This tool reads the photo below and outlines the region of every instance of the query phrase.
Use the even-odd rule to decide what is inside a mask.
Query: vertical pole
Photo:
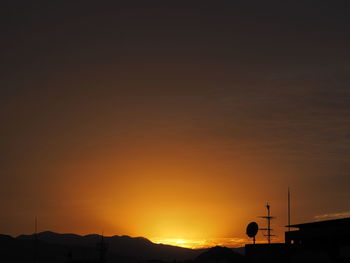
[[[291,210],[290,203],[290,189],[288,186],[288,232],[290,232],[290,223],[291,225],[290,219],[291,215],[290,210]]]
[[[270,223],[270,207],[268,203],[267,202],[267,207],[266,205],[268,212],[268,218],[267,216],[268,224],[268,230],[267,228],[268,232],[268,244],[272,243],[271,242],[271,234],[270,230],[271,232]]]
[[[34,233],[35,241],[35,261],[36,263],[39,262],[38,251],[38,243],[37,228],[37,217],[35,217],[35,235]]]
[[[35,217],[35,239],[37,239],[37,217]]]

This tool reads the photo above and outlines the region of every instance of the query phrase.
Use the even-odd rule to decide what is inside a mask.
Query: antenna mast
[[[97,244],[97,248],[99,252],[99,258],[100,256],[99,262],[104,263],[107,261],[106,256],[107,251],[108,247],[108,245],[104,240],[104,235],[102,231],[101,239],[100,243]]]
[[[259,229],[262,230],[266,230],[267,232],[267,234],[265,236],[267,237],[268,243],[269,245],[271,242],[271,237],[275,235],[270,234],[272,233],[270,232],[274,229],[271,229],[271,219],[273,219],[276,217],[272,217],[270,214],[270,206],[268,202],[266,206],[267,210],[267,216],[261,216],[261,218],[267,219],[267,228]]]

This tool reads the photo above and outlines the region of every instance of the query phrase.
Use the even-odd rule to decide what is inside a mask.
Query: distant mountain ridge
[[[102,236],[97,234],[79,235],[75,234],[61,234],[49,231],[45,231],[37,234],[37,239],[49,243],[64,245],[73,246],[77,245],[81,246],[82,245],[87,247],[96,246],[97,243],[101,241]],[[118,245],[123,247],[126,246],[143,246],[158,245],[153,243],[149,240],[145,238],[141,237],[132,237],[124,235],[120,236],[116,235],[114,236],[104,236],[103,238],[106,243],[110,243],[114,245],[118,244]],[[20,235],[16,237],[16,239],[25,240],[31,240],[35,239],[35,234],[29,235]]]
[[[70,234],[61,234],[49,231],[45,231],[37,234],[25,235],[20,235],[15,238],[7,235],[0,235],[0,253],[5,262],[35,262],[34,258],[38,256],[41,258],[41,262],[66,262],[69,254],[74,260],[84,260],[99,259],[98,246],[103,238],[104,243],[108,245],[107,256],[108,262],[120,262],[131,263],[150,260],[175,261],[195,260],[202,252],[207,251],[207,249],[192,249],[162,244],[156,244],[143,237],[132,237],[124,235],[120,236],[103,236],[95,234],[84,235]]]
[[[145,238],[141,237],[132,237],[124,235],[120,236],[114,235],[116,236],[104,236],[103,239],[108,246],[108,257],[113,258],[123,258],[123,261],[128,261],[130,262],[144,260],[157,259],[166,261],[179,260],[187,260],[192,259],[199,255],[202,251],[162,244],[156,244]],[[81,249],[90,250],[91,257],[96,256],[97,246],[101,241],[102,237],[103,236],[95,234],[83,235],[85,236],[74,234],[60,234],[49,231],[45,231],[37,234],[35,238],[35,234],[27,235],[20,235],[13,239],[17,241],[33,243],[36,238],[41,244],[44,243],[47,245],[58,246],[66,250],[65,254],[69,253],[76,254],[82,254]]]

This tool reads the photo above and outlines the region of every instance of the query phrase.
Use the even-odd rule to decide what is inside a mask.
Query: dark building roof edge
[[[335,223],[350,223],[350,217],[346,217],[348,218],[343,218],[327,220],[312,222],[303,223],[299,224],[288,225],[285,227],[290,227],[297,228],[302,227],[323,225],[327,225]]]

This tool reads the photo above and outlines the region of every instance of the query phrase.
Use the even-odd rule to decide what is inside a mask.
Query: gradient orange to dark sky
[[[247,241],[244,228],[252,220],[264,225],[264,221],[257,216],[265,215],[265,203],[270,202],[272,214],[278,217],[273,222],[277,241],[283,241],[287,215],[287,187],[292,190],[292,224],[349,214],[350,158],[350,53],[349,18],[346,12],[347,1],[319,1],[315,3],[272,3],[264,1],[185,1],[151,1],[105,4],[87,1],[60,1],[30,3],[26,1],[3,1],[1,11],[1,39],[0,156],[0,233],[15,235],[34,232],[34,218],[38,217],[39,231],[47,230],[83,234],[103,232],[107,235],[143,236],[153,241],[192,247],[198,247],[218,244],[238,246]],[[256,240],[265,241],[260,232]]]

